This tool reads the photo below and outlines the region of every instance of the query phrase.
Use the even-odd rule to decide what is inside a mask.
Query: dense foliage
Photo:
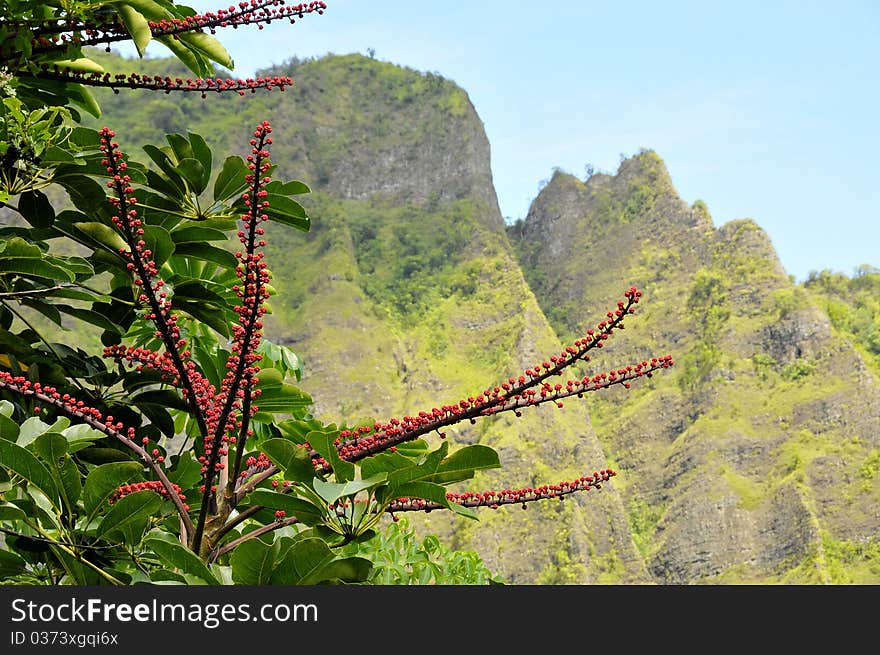
[[[151,582],[265,584],[312,584],[330,582],[489,582],[488,576],[471,558],[454,556],[429,539],[421,544],[427,560],[411,559],[412,539],[393,529],[377,538],[381,522],[404,512],[446,510],[475,520],[479,508],[528,503],[600,487],[616,473],[603,467],[572,480],[513,489],[452,493],[446,488],[500,464],[496,451],[478,443],[453,450],[444,438],[448,428],[569,399],[612,386],[625,386],[672,365],[671,356],[657,357],[599,373],[570,373],[625,325],[642,295],[630,287],[603,320],[559,353],[467,397],[383,422],[326,424],[310,415],[311,398],[295,386],[303,371],[295,352],[264,339],[263,320],[274,292],[265,253],[267,220],[307,232],[312,221],[296,198],[311,191],[303,181],[273,179],[272,126],[264,120],[241,131],[248,155],[216,157],[203,136],[186,130],[167,134],[165,143],[143,145],[148,162],[134,160],[124,134],[84,126],[80,111],[101,115],[90,88],[200,95],[282,90],[293,82],[283,75],[244,80],[214,78],[213,63],[232,68],[231,57],[211,35],[215,29],[323,13],[323,1],[288,6],[277,0],[258,0],[203,15],[165,0],[30,3],[8,0],[0,24],[0,60],[3,66],[0,200],[17,217],[0,230],[0,487],[0,528],[5,536],[0,563],[6,577],[15,581],[80,584]],[[87,47],[132,39],[141,55],[153,39],[165,45],[196,77],[109,73],[88,56]],[[104,351],[100,355],[47,338],[28,317],[35,312],[60,325],[64,316],[99,327]],[[404,549],[403,560],[382,562],[382,542]],[[425,262],[401,260],[416,286]],[[62,206],[50,200],[59,190],[66,198]],[[366,249],[365,262],[382,255]]]

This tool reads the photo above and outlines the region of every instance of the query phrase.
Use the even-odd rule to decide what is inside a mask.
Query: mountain
[[[203,100],[137,93],[103,94],[101,123],[116,129],[122,149],[137,155],[136,145],[185,128],[203,135],[219,155],[244,154],[249,131],[264,118],[274,124],[272,156],[280,178],[304,180],[314,191],[305,201],[314,224],[308,235],[272,225],[267,234],[267,258],[277,292],[266,328],[267,338],[292,347],[306,362],[301,387],[315,397],[315,415],[332,422],[400,416],[464,398],[521,372],[568,344],[598,322],[632,284],[646,292],[638,313],[596,358],[593,373],[655,355],[673,354],[677,367],[624,391],[615,387],[559,410],[550,406],[448,432],[453,445],[480,442],[496,447],[505,467],[461,486],[472,489],[530,486],[572,478],[608,466],[620,474],[599,492],[575,494],[567,500],[482,511],[479,523],[438,513],[418,516],[419,529],[438,533],[450,546],[476,550],[490,569],[512,583],[599,583],[880,582],[878,450],[880,405],[876,373],[865,361],[871,338],[830,319],[821,289],[797,286],[786,276],[766,235],[753,221],[741,220],[715,227],[705,204],[689,206],[678,197],[660,156],[648,150],[623,161],[616,174],[595,174],[585,182],[558,171],[534,201],[526,219],[507,227],[499,211],[490,171],[490,143],[466,92],[449,80],[354,54],[288,62],[266,73],[292,75],[297,83],[284,93]],[[167,60],[139,61],[143,72],[170,72]],[[131,64],[108,56],[108,70],[127,70]]]
[[[735,220],[716,228],[703,202],[689,206],[678,197],[662,159],[653,151],[644,151],[623,162],[615,175],[594,175],[585,182],[558,171],[534,201],[526,218],[509,229],[527,280],[558,334],[565,338],[584,330],[578,308],[595,306],[622,282],[645,289],[646,305],[641,319],[633,322],[628,343],[635,355],[667,347],[678,359],[675,373],[655,388],[591,397],[593,423],[606,451],[622,474],[614,481],[626,502],[634,537],[653,580],[670,583],[778,582],[785,583],[878,581],[878,446],[880,442],[880,387],[863,357],[813,300],[810,290],[795,285],[786,275],[765,232],[752,220]]]

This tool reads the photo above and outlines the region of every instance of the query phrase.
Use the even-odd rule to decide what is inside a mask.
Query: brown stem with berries
[[[179,490],[170,481],[161,466],[162,462],[152,456],[140,445],[134,441],[134,429],[129,427],[127,434],[123,434],[123,423],[114,423],[112,415],[104,418],[98,410],[89,407],[67,394],[60,394],[55,388],[41,385],[37,382],[31,382],[22,376],[14,377],[5,371],[0,371],[0,389],[7,389],[23,396],[32,396],[42,402],[53,406],[69,417],[86,424],[108,436],[115,438],[137,454],[142,461],[155,473],[175,507],[188,534],[193,534],[193,525],[188,513],[188,509],[179,497]]]
[[[119,209],[119,215],[112,218],[122,233],[129,248],[128,252],[122,254],[129,260],[128,267],[137,274],[136,284],[142,291],[141,298],[148,302],[151,312],[150,316],[166,349],[166,355],[170,357],[184,391],[184,396],[202,433],[207,432],[206,418],[198,401],[198,397],[187,367],[183,361],[179,349],[186,343],[180,338],[179,329],[175,324],[176,318],[171,312],[171,303],[163,295],[161,302],[155,293],[164,286],[164,282],[156,277],[157,269],[154,262],[149,259],[150,251],[144,249],[145,243],[142,238],[144,232],[135,210],[136,200],[128,195],[132,192],[129,175],[125,174],[126,165],[116,143],[112,139],[116,133],[104,127],[101,131],[101,150],[105,153],[107,169],[112,179],[107,185],[114,189],[117,196],[110,201]]]
[[[220,28],[257,24],[262,30],[262,24],[268,24],[276,20],[286,19],[294,24],[296,18],[302,19],[306,14],[315,13],[321,15],[326,8],[326,3],[319,1],[286,6],[279,0],[252,0],[247,3],[225,9],[221,8],[216,11],[148,22],[152,38],[167,37],[179,38],[182,33],[201,32],[207,28],[213,35]],[[107,44],[132,39],[124,25],[116,22],[100,23],[89,23],[71,20],[63,22],[52,20],[53,25],[42,23],[30,29],[35,38],[32,44],[32,54],[42,54],[62,50],[72,43],[80,47]],[[0,26],[5,27],[9,25],[0,22]]]
[[[255,375],[259,370],[255,363],[261,357],[255,354],[262,335],[262,317],[265,313],[264,303],[268,296],[267,286],[269,278],[262,252],[257,253],[257,247],[265,246],[265,241],[256,239],[265,231],[259,224],[269,219],[264,212],[268,206],[263,186],[270,178],[262,176],[270,169],[268,146],[272,143],[270,123],[265,121],[255,129],[252,141],[252,153],[248,157],[248,167],[252,171],[248,176],[249,190],[242,197],[249,206],[248,213],[241,216],[245,229],[239,232],[239,238],[244,246],[244,252],[236,255],[241,261],[236,271],[241,281],[234,289],[241,299],[241,304],[237,309],[240,316],[238,325],[234,326],[235,340],[227,366],[230,370],[224,380],[217,400],[222,403],[222,408],[213,423],[213,434],[205,433],[204,489],[203,502],[193,538],[192,549],[200,553],[209,506],[216,502],[213,484],[218,467],[224,436],[238,427],[239,435],[236,459],[239,464],[249,432],[249,420],[257,408],[252,403],[252,398],[258,395]],[[223,522],[232,508],[229,499],[233,497],[230,492],[219,517]],[[240,410],[240,425],[236,426],[234,410]]]

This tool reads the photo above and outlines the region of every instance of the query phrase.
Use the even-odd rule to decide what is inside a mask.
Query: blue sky
[[[513,1],[431,2],[400,0],[327,0],[327,12],[295,22],[217,31],[219,37],[235,59],[234,77],[250,76],[255,70],[291,58],[374,51],[377,59],[443,75],[465,88],[483,122],[491,144],[493,176],[503,216],[523,218],[540,185],[557,167],[582,178],[588,162],[598,171],[615,172],[621,158],[650,147],[662,157],[683,200],[705,200],[717,226],[736,218],[753,218],[769,234],[787,272],[802,281],[812,270],[830,269],[850,274],[861,264],[880,266],[880,3],[871,1],[807,2],[684,2]],[[187,3],[200,11],[229,5],[223,0],[197,0]],[[165,50],[156,44],[147,53],[164,56]]]

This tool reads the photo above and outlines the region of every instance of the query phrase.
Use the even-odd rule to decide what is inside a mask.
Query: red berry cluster
[[[336,442],[340,458],[350,461],[355,461],[435,431],[443,438],[445,428],[463,421],[475,422],[479,418],[512,410],[519,417],[521,408],[551,402],[561,408],[563,398],[601,389],[618,384],[628,389],[633,381],[642,377],[651,377],[654,371],[671,367],[674,363],[670,355],[643,361],[618,369],[560,383],[550,384],[549,379],[562,375],[564,370],[579,362],[590,362],[589,352],[595,348],[601,348],[615,330],[624,329],[624,318],[633,313],[643,293],[632,286],[624,292],[624,299],[618,302],[616,310],[607,312],[607,318],[557,355],[552,356],[516,377],[452,404],[436,407],[419,413],[342,431]],[[326,468],[326,464],[314,453],[315,464]]]
[[[149,23],[153,36],[165,36],[198,30],[207,29],[214,35],[217,28],[236,27],[249,24],[258,24],[258,29],[263,29],[263,24],[270,24],[273,20],[288,19],[292,25],[296,18],[301,18],[310,13],[322,14],[327,7],[325,2],[314,2],[285,5],[284,0],[250,0],[250,2],[239,2],[237,6],[231,6],[227,9],[219,9],[215,11],[178,18],[168,19]]]
[[[267,148],[272,142],[272,128],[267,120],[256,127],[250,142],[252,150],[247,159],[250,172],[245,178],[249,188],[241,197],[249,210],[241,216],[242,228],[237,235],[244,248],[234,254],[239,261],[235,271],[240,282],[232,287],[241,302],[234,308],[239,317],[238,324],[233,326],[232,352],[226,363],[227,372],[214,402],[219,412],[211,415],[208,421],[209,431],[205,434],[204,443],[203,471],[209,479],[213,477],[213,471],[223,467],[214,451],[224,442],[236,443],[236,432],[245,439],[252,434],[247,427],[250,418],[258,409],[252,402],[261,394],[257,387],[260,355],[257,351],[261,340],[263,327],[262,318],[266,314],[265,302],[269,296],[268,287],[270,276],[261,248],[265,246],[263,223],[268,220],[268,194],[262,187],[271,180],[267,175],[271,166]]]
[[[272,462],[265,453],[261,452],[255,457],[250,455],[245,461],[246,469],[241,472],[239,476],[242,481],[255,474],[256,473],[267,470],[273,466]]]
[[[181,34],[201,32],[206,29],[213,35],[218,28],[231,27],[235,29],[242,25],[256,24],[259,29],[275,20],[286,19],[292,24],[298,19],[312,13],[322,14],[327,7],[325,2],[312,2],[288,5],[282,0],[252,0],[224,9],[181,17],[175,17],[147,22],[152,37],[171,37],[178,39]],[[110,43],[132,39],[124,24],[114,19],[104,23],[87,23],[69,19],[65,20],[49,19],[43,24],[31,30],[34,36],[31,45],[33,54],[41,54],[62,49],[71,44],[81,47],[105,44],[108,50]]]
[[[137,203],[125,160],[118,143],[114,141],[115,133],[107,127],[100,129],[101,147],[104,157],[101,161],[110,178],[106,185],[115,192],[107,200],[118,210],[111,219],[128,246],[118,253],[126,260],[126,267],[132,275],[134,284],[141,290],[136,301],[147,308],[142,318],[152,321],[156,327],[155,336],[163,341],[166,351],[161,354],[142,348],[129,348],[119,345],[105,349],[105,356],[158,370],[173,384],[182,388],[184,397],[195,410],[209,405],[215,389],[196,369],[189,357],[186,340],[182,338],[164,280],[158,276],[158,268],[144,239],[145,230],[136,208]],[[197,417],[202,417],[201,411],[196,411]]]
[[[142,461],[149,466],[160,479],[154,483],[160,486],[166,491],[166,497],[170,498],[178,507],[182,519],[188,522],[189,518],[186,514],[188,509],[177,495],[180,491],[167,478],[162,469],[162,463],[164,459],[156,448],[150,455],[140,444],[135,442],[136,436],[135,429],[131,427],[126,428],[123,423],[118,421],[111,415],[104,417],[101,411],[72,396],[68,393],[61,393],[54,386],[44,385],[37,381],[31,381],[23,376],[15,376],[5,371],[0,371],[0,390],[8,390],[25,397],[32,397],[55,408],[68,417],[73,418],[99,431],[120,441],[139,455]],[[170,488],[176,492],[174,499],[167,493]]]
[[[161,481],[145,481],[120,486],[108,499],[108,503],[112,505],[123,497],[135,492],[147,490],[152,491],[165,498],[169,498],[169,493]],[[181,488],[177,485],[172,483],[172,487],[179,500],[186,501],[185,495],[181,493]],[[184,505],[185,510],[189,510],[188,506]]]
[[[525,510],[527,503],[552,498],[562,499],[569,494],[594,488],[601,489],[601,484],[617,474],[609,468],[594,472],[592,476],[583,476],[575,480],[561,482],[557,484],[482,492],[446,493],[448,501],[470,508],[485,507],[496,509],[503,505],[520,504]],[[415,511],[430,511],[443,508],[440,504],[422,499],[402,497],[395,500],[388,508],[388,512]]]
[[[143,89],[161,91],[168,93],[175,91],[200,93],[204,99],[209,92],[237,91],[241,96],[249,91],[253,93],[260,89],[284,91],[286,87],[294,85],[293,79],[288,76],[271,76],[241,79],[223,78],[185,78],[155,75],[141,75],[137,73],[117,74],[78,71],[56,65],[43,64],[37,74],[38,78],[82,84],[88,86],[110,88],[116,92],[121,88]]]

